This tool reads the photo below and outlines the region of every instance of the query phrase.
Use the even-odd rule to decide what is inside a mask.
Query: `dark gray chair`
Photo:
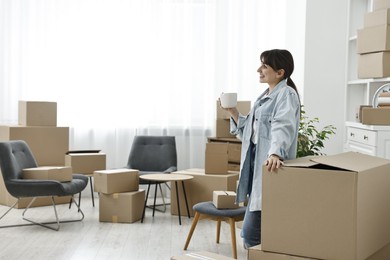
[[[177,161],[176,142],[174,136],[135,136],[133,142],[128,159],[127,168],[139,170],[139,175],[152,174],[159,174],[164,173],[168,174],[177,170]],[[157,186],[159,187],[163,202],[165,213],[166,205],[160,182],[155,182],[155,193],[157,193]],[[149,182],[140,179],[140,184],[149,184]]]
[[[84,217],[84,215],[80,208],[80,205],[74,200],[73,195],[82,192],[88,183],[88,178],[82,175],[74,174],[71,182],[61,182],[53,180],[47,180],[25,179],[22,178],[22,170],[26,168],[33,168],[38,166],[36,161],[29,147],[25,141],[19,140],[12,141],[0,142],[0,166],[6,189],[10,194],[18,199],[28,197],[32,197],[32,200],[22,213],[22,218],[30,223],[26,224],[2,226],[0,227],[10,227],[32,225],[38,225],[58,231],[60,227],[60,223],[82,221]],[[25,214],[37,197],[47,197],[47,196],[51,197],[52,203],[54,210],[56,221],[39,223],[24,217]],[[58,217],[54,196],[71,196],[72,201],[76,205],[81,216],[81,218],[73,220],[66,220],[60,221]],[[0,217],[0,220],[9,212],[14,208],[18,201],[18,200]],[[49,224],[56,224],[55,227],[49,226]]]

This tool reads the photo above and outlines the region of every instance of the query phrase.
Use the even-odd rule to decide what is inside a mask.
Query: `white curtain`
[[[100,149],[107,154],[108,168],[122,167],[126,163],[133,137],[140,134],[155,135],[176,135],[179,169],[194,167],[202,168],[204,161],[204,149],[207,137],[215,135],[215,121],[216,99],[222,91],[238,92],[239,99],[253,101],[266,86],[259,86],[256,70],[259,65],[259,55],[263,50],[273,48],[288,48],[287,32],[289,23],[288,0],[57,0],[0,0],[0,95],[0,124],[17,124],[17,113],[18,100],[37,100],[56,101],[58,105],[58,125],[71,127],[70,149]],[[298,35],[304,28],[297,28]]]

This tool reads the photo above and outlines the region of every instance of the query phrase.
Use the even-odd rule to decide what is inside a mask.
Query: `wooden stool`
[[[246,211],[246,207],[242,207],[235,209],[217,209],[211,201],[207,201],[209,202],[204,202],[198,203],[192,207],[195,212],[194,219],[183,250],[187,250],[190,241],[193,233],[199,219],[209,219],[217,221],[217,230],[216,243],[219,243],[221,221],[225,221],[230,224],[231,234],[231,239],[233,254],[234,258],[237,259],[236,235],[235,232],[235,222],[243,220]]]

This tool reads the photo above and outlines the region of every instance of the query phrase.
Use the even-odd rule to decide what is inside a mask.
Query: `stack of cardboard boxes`
[[[145,195],[145,191],[139,189],[139,171],[131,169],[115,169],[111,170],[102,170],[93,172],[94,182],[94,188],[96,192],[99,192],[99,221],[103,222],[122,223],[132,223],[141,219],[143,210]]]
[[[285,162],[285,167],[281,168],[277,174],[263,174],[262,225],[261,231],[262,245],[249,249],[248,260],[275,259],[324,259],[347,260],[381,260],[390,259],[390,205],[388,201],[390,197],[390,161],[382,158],[351,152],[334,155],[310,158],[301,158]]]
[[[358,60],[358,78],[379,78],[390,77],[390,2],[387,0],[372,0],[372,12],[365,13],[364,20],[364,27],[357,32],[357,51],[359,55]],[[378,125],[390,125],[390,110],[388,106],[386,107],[377,108],[367,107],[362,107],[361,116],[359,118],[363,124]]]
[[[205,174],[225,174],[229,171],[239,171],[240,166],[241,144],[240,140],[230,133],[230,114],[221,108],[219,103],[217,100],[216,109],[216,137],[212,138],[208,138],[208,142],[206,143],[205,160]],[[249,101],[237,101],[237,109],[244,115],[248,114],[250,110],[251,102]]]
[[[230,134],[230,117],[229,113],[221,108],[218,100],[216,103],[216,137],[209,137],[206,144],[205,159],[205,165],[204,169],[188,169],[175,172],[177,174],[193,175],[193,179],[186,181],[185,185],[188,203],[191,216],[195,216],[192,208],[196,203],[207,201],[213,201],[213,192],[216,191],[236,191],[236,185],[239,175],[241,148],[241,141],[235,136]],[[172,184],[171,193],[171,214],[178,216],[176,196],[176,187]],[[251,101],[237,101],[237,109],[243,114],[248,114],[251,107]],[[184,200],[184,195],[181,189],[178,189],[179,197]],[[180,205],[181,212],[186,212],[185,205]]]
[[[64,155],[69,149],[69,127],[57,127],[57,102],[19,101],[19,106],[18,125],[0,125],[0,141],[19,140],[23,140],[27,142],[39,166],[64,166]],[[15,203],[16,199],[7,192],[4,183],[3,178],[0,178],[0,204],[9,206]],[[32,206],[51,205],[51,198],[38,198]],[[26,207],[32,198],[23,198],[18,201],[17,208],[22,208]],[[59,197],[55,199],[56,203],[68,203],[71,197]]]

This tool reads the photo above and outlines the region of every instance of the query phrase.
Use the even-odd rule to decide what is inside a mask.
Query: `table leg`
[[[153,212],[152,216],[154,217],[155,212],[156,198],[157,192],[157,188],[158,184],[156,182],[155,185],[155,190],[154,199],[153,208]]]
[[[89,176],[90,182],[90,186],[92,199],[92,203],[93,207],[95,207],[94,198],[93,187],[92,180],[92,176]]]
[[[190,219],[190,214],[188,204],[186,193],[184,183],[184,181],[182,181],[182,187],[184,195],[186,206],[188,216]]]
[[[144,220],[146,206],[148,198],[150,188],[150,184],[149,182],[147,192],[145,200],[143,212],[141,220],[141,223],[143,223],[143,218]]]
[[[176,192],[177,202],[178,211],[179,223],[181,226],[181,219],[180,208],[179,197],[178,192],[178,188],[177,181],[175,181]]]

